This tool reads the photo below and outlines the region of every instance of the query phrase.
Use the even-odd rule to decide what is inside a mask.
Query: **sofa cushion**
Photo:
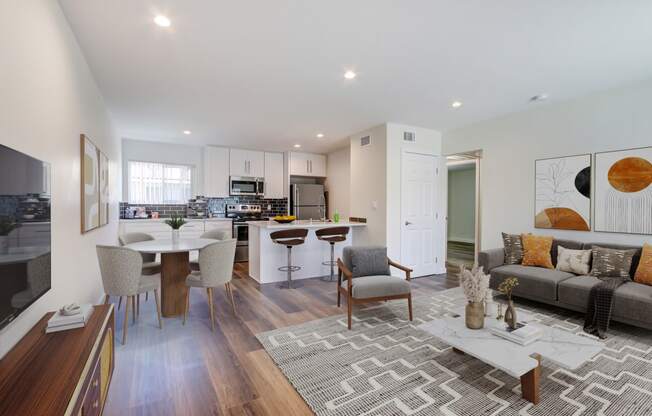
[[[505,265],[491,269],[491,276],[490,285],[492,289],[497,289],[501,282],[509,277],[514,277],[518,278],[519,284],[513,289],[513,294],[517,296],[532,297],[553,301],[557,301],[557,283],[575,276],[571,273],[556,270],[518,265]]]
[[[598,277],[618,277],[627,280],[631,279],[631,266],[633,258],[636,253],[634,249],[628,250],[612,249],[596,246],[592,246],[592,264],[591,275]]]
[[[552,244],[551,251],[551,257],[553,265],[556,266],[558,259],[558,247],[561,246],[567,249],[576,250],[583,249],[583,243],[578,241],[570,240],[558,239],[554,239]]]
[[[402,278],[384,275],[378,275],[374,276],[364,276],[353,279],[352,296],[357,299],[380,297],[399,295],[410,293],[410,285],[408,281]],[[342,287],[346,289],[348,284],[346,278],[342,282]]]
[[[523,248],[521,236],[520,234],[507,234],[503,232],[502,236],[504,247],[504,264],[521,264],[523,257]]]
[[[522,263],[523,266],[535,266],[544,267],[552,270],[554,267],[552,263],[551,252],[553,237],[545,236],[538,236],[527,234],[522,234],[522,237],[524,253]]]
[[[619,317],[645,322],[649,322],[652,315],[652,286],[649,286],[634,282],[627,282],[619,287],[615,293],[613,315]]]
[[[343,261],[352,273],[352,277],[379,275],[390,275],[390,271],[389,266],[386,247],[364,246],[351,246],[343,248]]]
[[[643,248],[640,261],[635,274],[635,282],[643,284],[652,285],[652,245],[646,243]]]
[[[641,246],[623,245],[619,244],[601,243],[584,243],[582,249],[592,249],[593,246],[597,246],[605,248],[621,250],[637,250],[634,256],[632,259],[632,263],[630,272],[630,276],[634,276],[637,268],[640,261],[642,248]]]
[[[584,275],[582,276],[575,276],[560,282],[558,288],[558,300],[563,303],[585,309],[588,303],[589,294],[592,287],[600,282],[599,278],[592,276]]]
[[[558,261],[556,265],[556,269],[562,271],[573,273],[579,275],[588,275],[590,271],[592,250],[576,250],[568,249],[558,244]]]

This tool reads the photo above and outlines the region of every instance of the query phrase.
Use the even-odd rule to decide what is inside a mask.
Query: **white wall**
[[[534,164],[537,159],[648,146],[652,145],[652,115],[650,104],[652,93],[652,81],[596,94],[571,101],[538,107],[530,111],[479,123],[444,133],[444,153],[448,154],[478,149],[484,150],[481,162],[481,248],[502,247],[501,232],[515,233],[530,232],[562,238],[576,239],[588,242],[615,242],[637,244],[652,241],[651,236],[539,229],[534,229]]]
[[[193,166],[193,186],[192,195],[201,195],[203,192],[203,178],[204,174],[203,153],[203,147],[199,146],[127,139],[122,139],[122,158],[123,162],[122,171],[122,201],[128,202],[128,161],[135,161],[164,163]]]
[[[0,357],[6,353],[44,314],[70,302],[97,302],[103,292],[95,250],[95,244],[117,244],[118,210],[118,199],[120,195],[120,143],[113,131],[103,100],[65,18],[55,0],[9,0],[0,4],[0,50],[2,54],[0,65],[1,82],[0,91],[0,143],[52,164],[52,289],[20,315],[14,322],[0,332]],[[110,171],[111,200],[110,207],[110,224],[84,235],[80,235],[80,133],[86,133],[111,160]]]
[[[350,215],[356,217],[363,217],[367,219],[367,226],[360,229],[359,237],[354,244],[358,245],[386,245],[386,216],[387,212],[386,201],[387,192],[386,179],[386,157],[387,153],[386,138],[386,125],[380,125],[365,131],[352,135],[350,142],[351,164]],[[360,146],[360,139],[365,136],[371,136],[370,145]]]
[[[448,174],[448,240],[469,243],[474,243],[475,239],[475,193],[476,189],[475,184],[476,175],[475,164],[469,167],[454,169],[449,169]]]
[[[340,215],[340,218],[348,220],[350,212],[351,167],[351,149],[349,145],[343,148],[333,151],[327,155],[327,177],[325,182],[325,186],[329,196],[329,212],[331,219],[336,210]]]

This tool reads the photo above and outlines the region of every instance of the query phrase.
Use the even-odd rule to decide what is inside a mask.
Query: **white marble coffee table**
[[[465,324],[464,315],[456,317],[443,317],[417,326],[453,347],[454,351],[470,355],[521,380],[522,394],[523,398],[535,404],[539,402],[540,361],[542,357],[570,370],[574,370],[601,351],[604,346],[602,342],[586,336],[576,335],[566,331],[536,323],[529,323],[540,327],[543,331],[542,337],[530,345],[522,346],[492,334],[489,330],[492,326],[504,328],[506,324],[491,317],[485,318],[485,328],[477,330],[468,329]],[[517,314],[520,322],[530,320],[532,316],[518,309]]]

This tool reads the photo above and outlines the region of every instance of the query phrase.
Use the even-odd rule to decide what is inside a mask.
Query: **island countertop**
[[[250,226],[257,227],[263,229],[277,229],[300,228],[310,228],[308,229],[316,228],[339,227],[357,227],[366,226],[366,223],[342,221],[337,223],[333,222],[314,221],[306,220],[297,220],[290,223],[278,223],[275,221],[250,221],[246,223]]]

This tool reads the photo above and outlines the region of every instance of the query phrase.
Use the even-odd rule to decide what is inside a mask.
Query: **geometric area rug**
[[[445,344],[415,326],[447,314],[446,308],[465,303],[460,287],[427,296],[418,296],[413,300],[414,322],[408,322],[406,301],[393,301],[354,311],[352,331],[346,329],[346,315],[339,315],[258,334],[258,338],[268,353],[300,395],[316,414],[322,416],[457,415],[466,416],[511,415],[572,416],[587,415],[632,416],[652,415],[652,332],[613,322],[602,352],[574,371],[569,371],[543,359],[540,386],[540,403],[536,406],[521,398],[520,380],[467,355],[456,354]],[[534,314],[539,323],[582,334],[583,315],[562,309],[517,299],[518,306]]]

